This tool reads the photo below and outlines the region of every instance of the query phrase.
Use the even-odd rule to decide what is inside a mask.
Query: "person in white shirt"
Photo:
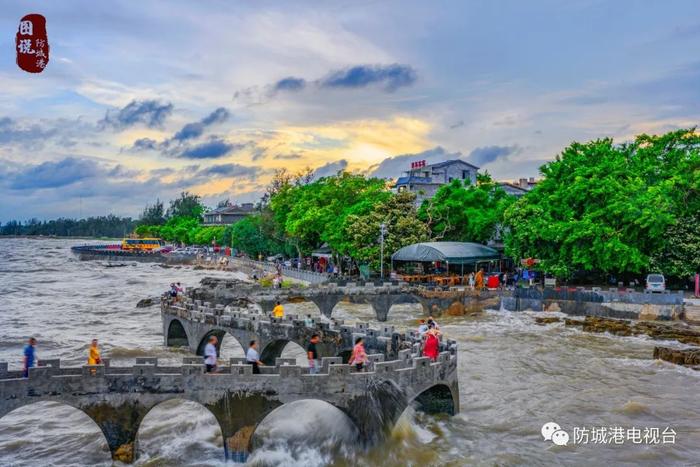
[[[206,371],[208,373],[216,372],[217,368],[217,351],[216,347],[218,340],[216,336],[210,336],[208,342],[205,347],[204,352]]]
[[[253,374],[260,374],[259,366],[264,365],[264,363],[259,360],[260,358],[259,354],[257,351],[257,344],[255,340],[251,340],[249,346],[249,347],[246,353],[246,359],[247,363],[253,365]]]

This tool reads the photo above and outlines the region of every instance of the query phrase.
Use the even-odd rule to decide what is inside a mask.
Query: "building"
[[[397,192],[407,191],[417,194],[416,203],[420,204],[423,200],[431,198],[441,186],[449,183],[456,179],[459,180],[468,180],[471,184],[475,185],[477,180],[477,175],[479,168],[462,160],[457,159],[426,165],[425,161],[413,162],[411,169],[398,179],[395,185]]]
[[[240,205],[230,205],[219,207],[203,214],[203,219],[204,217],[203,225],[226,225],[233,224],[243,219],[254,212],[254,207],[253,203],[244,203]]]
[[[516,182],[498,182],[501,187],[509,194],[518,197],[522,196],[535,187],[538,182],[534,177],[530,177],[529,179],[525,178],[521,178]]]

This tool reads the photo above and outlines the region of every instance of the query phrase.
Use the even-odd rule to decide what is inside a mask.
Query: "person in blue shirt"
[[[29,368],[34,367],[35,361],[35,350],[36,340],[34,337],[30,337],[28,343],[24,348],[24,352],[23,369],[25,378],[29,376]]]

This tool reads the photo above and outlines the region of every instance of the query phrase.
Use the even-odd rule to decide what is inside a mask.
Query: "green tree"
[[[200,196],[186,192],[182,192],[177,199],[171,201],[167,213],[167,217],[170,218],[178,217],[200,219],[201,216],[205,209],[201,202]]]
[[[506,253],[516,258],[539,257],[542,269],[564,277],[577,270],[623,273],[640,273],[649,269],[652,256],[667,248],[668,234],[675,235],[670,227],[699,208],[700,137],[692,130],[681,130],[658,136],[641,135],[632,142],[616,146],[610,138],[584,143],[573,143],[551,162],[540,168],[544,178],[535,188],[506,211],[505,222],[509,231],[506,240]]]
[[[419,242],[427,241],[431,235],[428,226],[417,218],[415,203],[415,194],[408,192],[402,192],[395,195],[388,196],[377,203],[365,214],[350,214],[347,219],[344,233],[348,240],[346,253],[358,263],[368,263],[372,269],[378,270],[380,265],[380,227],[383,222],[387,231],[384,242],[384,257],[385,269],[389,264],[392,253],[405,246]]]
[[[160,225],[164,224],[166,220],[165,218],[164,205],[158,198],[153,205],[147,205],[138,221],[139,225]]]
[[[439,188],[433,197],[424,201],[419,210],[419,218],[428,224],[433,239],[440,241],[464,241],[484,243],[495,237],[497,226],[502,223],[505,210],[516,200],[508,194],[487,174],[479,176],[476,186],[471,185],[469,181],[454,180],[450,183]]]

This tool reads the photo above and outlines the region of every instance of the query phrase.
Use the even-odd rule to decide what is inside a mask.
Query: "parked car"
[[[654,273],[647,275],[646,280],[645,290],[651,292],[664,292],[666,289],[664,276],[661,274]]]

